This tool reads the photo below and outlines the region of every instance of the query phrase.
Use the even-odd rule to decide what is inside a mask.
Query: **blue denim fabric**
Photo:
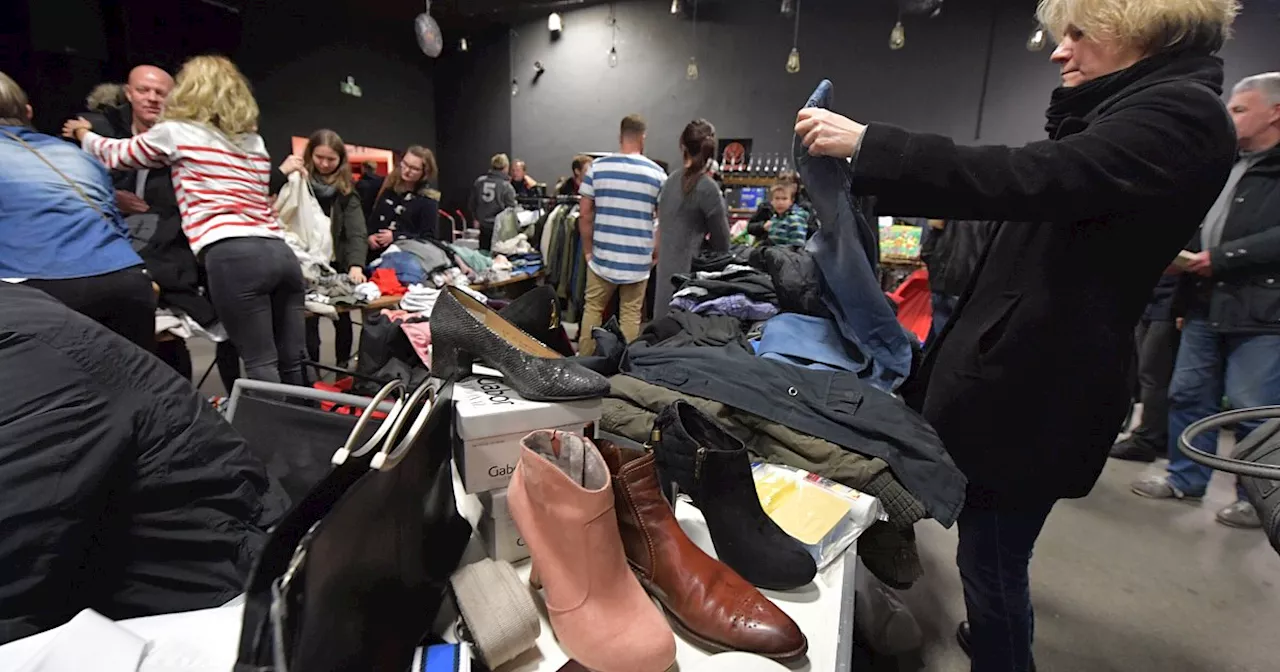
[[[959,516],[957,562],[961,574],[968,622],[970,626],[971,672],[1026,672],[1034,669],[1032,646],[1034,635],[1034,617],[1029,588],[1029,565],[1034,545],[1054,504],[1050,503],[1014,510],[986,510],[967,506]]]
[[[829,319],[791,313],[785,313],[766,321],[757,352],[758,356],[803,367],[824,370],[841,370],[859,374],[867,368],[866,357],[843,339],[835,323]]]
[[[128,228],[116,205],[114,188],[106,168],[76,146],[54,137],[38,133],[28,128],[3,126],[0,135],[0,240],[0,278],[21,278],[53,280],[99,276],[144,264],[130,243]],[[94,205],[90,205],[64,178],[46,164],[45,159],[75,183]],[[6,133],[20,138],[34,149],[39,155],[10,138]]]
[[[933,292],[931,296],[932,316],[930,333],[923,347],[926,351],[941,334],[953,315],[958,304],[959,297],[937,292]]]
[[[1181,452],[1177,445],[1179,436],[1191,423],[1221,411],[1224,394],[1233,409],[1280,404],[1280,335],[1236,335],[1215,333],[1204,319],[1187,319],[1183,329],[1174,372],[1169,391],[1169,456],[1168,477],[1171,485],[1190,496],[1201,496],[1206,490],[1212,473],[1212,469],[1194,463]],[[1217,452],[1218,432],[1201,433],[1192,445],[1212,455]],[[1239,423],[1236,429],[1236,436],[1242,438],[1259,426],[1260,422]]]
[[[822,225],[805,246],[821,273],[823,302],[832,313],[843,336],[872,360],[872,375],[865,379],[869,383],[887,392],[896,389],[910,373],[912,357],[912,340],[898,321],[883,293],[877,276],[878,258],[878,237],[855,203],[852,188],[852,170],[848,161],[829,157],[811,157],[800,138],[796,137],[792,145],[797,168]],[[833,86],[830,80],[823,80],[804,107],[830,107]]]

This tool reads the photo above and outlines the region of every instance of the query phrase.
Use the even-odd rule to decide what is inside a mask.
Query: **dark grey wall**
[[[432,60],[418,50],[408,21],[382,21],[344,6],[317,11],[314,5],[254,0],[244,9],[242,45],[235,58],[252,82],[261,111],[261,132],[276,164],[289,153],[291,136],[305,136],[319,128],[332,128],[349,144],[387,148],[399,152],[411,144],[436,146],[435,96]],[[339,84],[350,74],[364,93],[360,99],[340,93]]]
[[[757,151],[769,153],[788,151],[794,114],[821,77],[835,82],[837,109],[855,118],[900,124],[913,130],[947,134],[962,142],[1020,144],[1043,137],[1043,113],[1057,80],[1057,67],[1049,61],[1052,43],[1042,52],[1028,52],[1024,45],[1033,27],[1034,0],[948,0],[942,15],[934,19],[906,19],[907,47],[897,53],[887,48],[887,37],[896,15],[889,1],[805,0],[801,22],[802,72],[792,76],[783,70],[792,35],[791,22],[779,15],[777,0],[703,1],[696,42],[701,79],[687,82],[684,69],[695,48],[690,22],[669,15],[667,0],[640,0],[617,3],[619,66],[609,69],[605,58],[610,45],[609,8],[604,6],[563,13],[564,31],[560,40],[551,40],[544,19],[518,26],[513,45],[514,71],[521,85],[520,95],[511,100],[512,154],[527,161],[534,176],[549,182],[568,173],[571,155],[582,150],[610,150],[616,145],[617,123],[623,115],[638,111],[650,121],[648,154],[672,162],[678,157],[677,137],[688,120],[703,116],[714,123],[721,137],[753,137]],[[1244,75],[1280,68],[1280,4],[1272,0],[1247,0],[1233,40],[1223,52],[1229,85]],[[533,62],[541,61],[548,71],[535,86]],[[507,90],[510,80],[491,76],[492,85]],[[989,56],[991,64],[984,95],[983,73]]]
[[[464,208],[472,181],[488,169],[489,159],[493,154],[510,151],[512,139],[508,30],[500,27],[484,33],[470,35],[470,52],[447,51],[438,62],[435,84],[438,133],[438,157],[441,173],[442,206],[449,210]]]
[[[702,116],[714,123],[721,137],[753,137],[757,152],[788,152],[794,115],[821,77],[834,81],[838,109],[859,118],[884,120],[917,129],[972,139],[977,129],[977,112],[994,0],[951,0],[939,19],[906,19],[907,47],[894,53],[886,46],[895,15],[892,2],[805,1],[801,21],[801,72],[792,76],[783,68],[792,43],[792,22],[780,15],[775,0],[740,0],[712,5],[713,16],[699,16],[697,45],[700,79],[688,82],[684,72],[695,45],[690,22],[669,15],[667,2],[649,0],[617,4],[619,66],[611,69],[605,61],[610,42],[607,6],[564,13],[564,34],[558,41],[551,41],[544,21],[517,27],[514,67],[523,89],[513,102],[513,153],[527,160],[534,175],[545,180],[567,174],[570,157],[577,150],[609,150],[616,145],[617,123],[626,113],[639,112],[649,120],[649,154],[668,161],[678,159],[677,137],[688,121]],[[540,60],[548,70],[536,86],[531,83],[534,60]],[[1006,37],[1021,49],[1027,30]],[[1032,3],[1021,2],[1028,31]]]

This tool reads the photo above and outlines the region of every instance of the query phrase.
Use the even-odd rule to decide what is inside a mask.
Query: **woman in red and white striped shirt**
[[[145,133],[126,139],[107,139],[92,132],[84,119],[67,121],[62,131],[110,168],[144,169],[171,166],[184,231],[194,252],[207,269],[212,302],[231,339],[241,352],[249,378],[302,385],[301,361],[304,353],[304,286],[298,260],[284,240],[267,191],[272,166],[262,138],[256,133],[259,110],[245,78],[228,58],[201,55],[188,61],[179,73],[162,121]]]

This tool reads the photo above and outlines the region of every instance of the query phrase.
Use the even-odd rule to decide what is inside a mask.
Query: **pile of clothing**
[[[720,271],[699,271],[691,275],[676,275],[674,281],[681,288],[674,293],[669,307],[701,314],[725,315],[751,321],[764,321],[778,314],[777,298],[771,277],[766,273],[747,265],[731,264]]]
[[[398,241],[386,249],[369,267],[372,277],[382,273],[391,273],[399,291],[371,279],[383,296],[403,294],[406,286],[419,285],[440,288],[448,286],[467,287],[474,283],[483,283],[505,280],[523,273],[532,274],[542,270],[542,257],[525,242],[525,252],[507,256],[492,256],[488,253],[457,244],[447,244],[431,239],[414,240],[407,239]],[[364,289],[364,296],[372,294],[371,289]]]

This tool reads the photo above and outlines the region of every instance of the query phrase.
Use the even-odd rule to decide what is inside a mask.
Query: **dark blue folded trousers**
[[[805,247],[814,260],[822,280],[822,301],[833,314],[842,335],[870,358],[872,371],[863,375],[866,382],[886,391],[894,391],[911,372],[912,339],[900,324],[881,288],[877,273],[879,252],[878,235],[854,201],[852,166],[846,159],[810,156],[800,137],[795,137],[793,151],[798,171],[822,225]],[[833,86],[829,80],[823,80],[804,106],[826,108],[831,105]]]

